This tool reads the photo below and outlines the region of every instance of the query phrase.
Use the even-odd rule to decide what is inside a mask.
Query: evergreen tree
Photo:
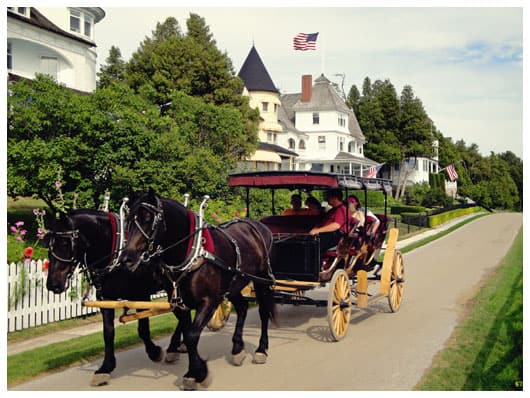
[[[99,81],[98,79],[97,87],[103,88],[108,86],[114,82],[121,82],[124,80],[125,68],[125,63],[122,58],[121,52],[119,48],[112,45],[109,51],[109,56],[105,59],[106,64],[101,66],[100,70],[97,74]]]
[[[352,86],[349,91],[348,96],[346,100],[346,105],[351,109],[352,109],[355,114],[358,115],[359,111],[359,105],[361,96],[359,91],[356,85],[352,85]]]

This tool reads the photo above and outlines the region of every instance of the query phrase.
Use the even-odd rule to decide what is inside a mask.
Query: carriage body
[[[355,236],[345,242],[348,246],[342,249],[342,256],[346,255],[350,259],[358,257],[361,250],[368,251],[363,258],[364,262],[375,263],[377,260],[376,256],[385,240],[390,221],[387,215],[387,194],[391,192],[391,182],[387,180],[374,178],[366,178],[348,175],[316,172],[294,171],[268,171],[248,173],[230,175],[229,186],[234,187],[243,187],[247,189],[247,217],[252,214],[249,189],[270,189],[272,193],[272,215],[261,218],[261,222],[268,226],[275,236],[275,249],[276,254],[273,269],[274,275],[281,279],[287,279],[320,282],[325,282],[330,279],[331,273],[321,274],[321,267],[326,262],[331,262],[339,255],[338,250],[342,244],[342,239],[336,249],[329,250],[320,257],[319,242],[318,236],[311,236],[307,233],[322,220],[319,216],[311,215],[275,215],[274,191],[278,189],[310,193],[314,191],[322,191],[330,189],[340,189],[345,193],[345,197],[352,193],[360,191],[364,192],[365,204],[367,200],[367,191],[379,191],[383,193],[385,206],[384,214],[377,214],[381,225],[370,244],[363,247],[363,243],[367,241],[365,234],[369,221],[366,217],[366,226]],[[347,225],[346,228],[349,232],[355,225]],[[348,264],[343,264],[341,268],[347,268]],[[347,211],[348,224],[350,218]]]

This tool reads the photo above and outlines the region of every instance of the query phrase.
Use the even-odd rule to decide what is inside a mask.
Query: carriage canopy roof
[[[265,171],[263,172],[257,172],[234,174],[230,175],[229,180],[229,186],[234,187],[261,188],[280,189],[280,188],[292,190],[297,189],[316,190],[333,189],[370,190],[379,190],[389,194],[391,191],[391,181],[383,179],[361,177],[349,175],[303,171]]]

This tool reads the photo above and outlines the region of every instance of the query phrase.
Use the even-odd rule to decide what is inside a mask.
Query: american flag
[[[375,178],[378,172],[381,168],[384,165],[382,164],[378,164],[380,165],[373,166],[369,168],[367,173],[365,177],[368,178]]]
[[[446,171],[451,181],[458,179],[458,174],[455,168],[454,164],[452,164],[446,167]]]
[[[293,46],[295,50],[300,50],[304,51],[309,50],[316,50],[316,41],[319,33],[318,32],[309,34],[303,33],[299,33],[294,37],[293,42]]]

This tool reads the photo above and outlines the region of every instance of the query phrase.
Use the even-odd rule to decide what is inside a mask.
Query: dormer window
[[[75,10],[71,10],[70,13],[70,31],[78,33],[82,32],[81,31],[81,14],[80,12]]]
[[[92,38],[93,27],[94,21],[93,17],[87,14],[75,9],[70,9],[70,31],[76,33],[81,34],[89,38]]]
[[[8,11],[9,10],[20,15],[24,16],[28,18],[30,17],[30,7],[8,7]]]
[[[346,119],[344,115],[343,114],[339,114],[338,119],[338,125],[341,127],[345,127],[346,123]]]

